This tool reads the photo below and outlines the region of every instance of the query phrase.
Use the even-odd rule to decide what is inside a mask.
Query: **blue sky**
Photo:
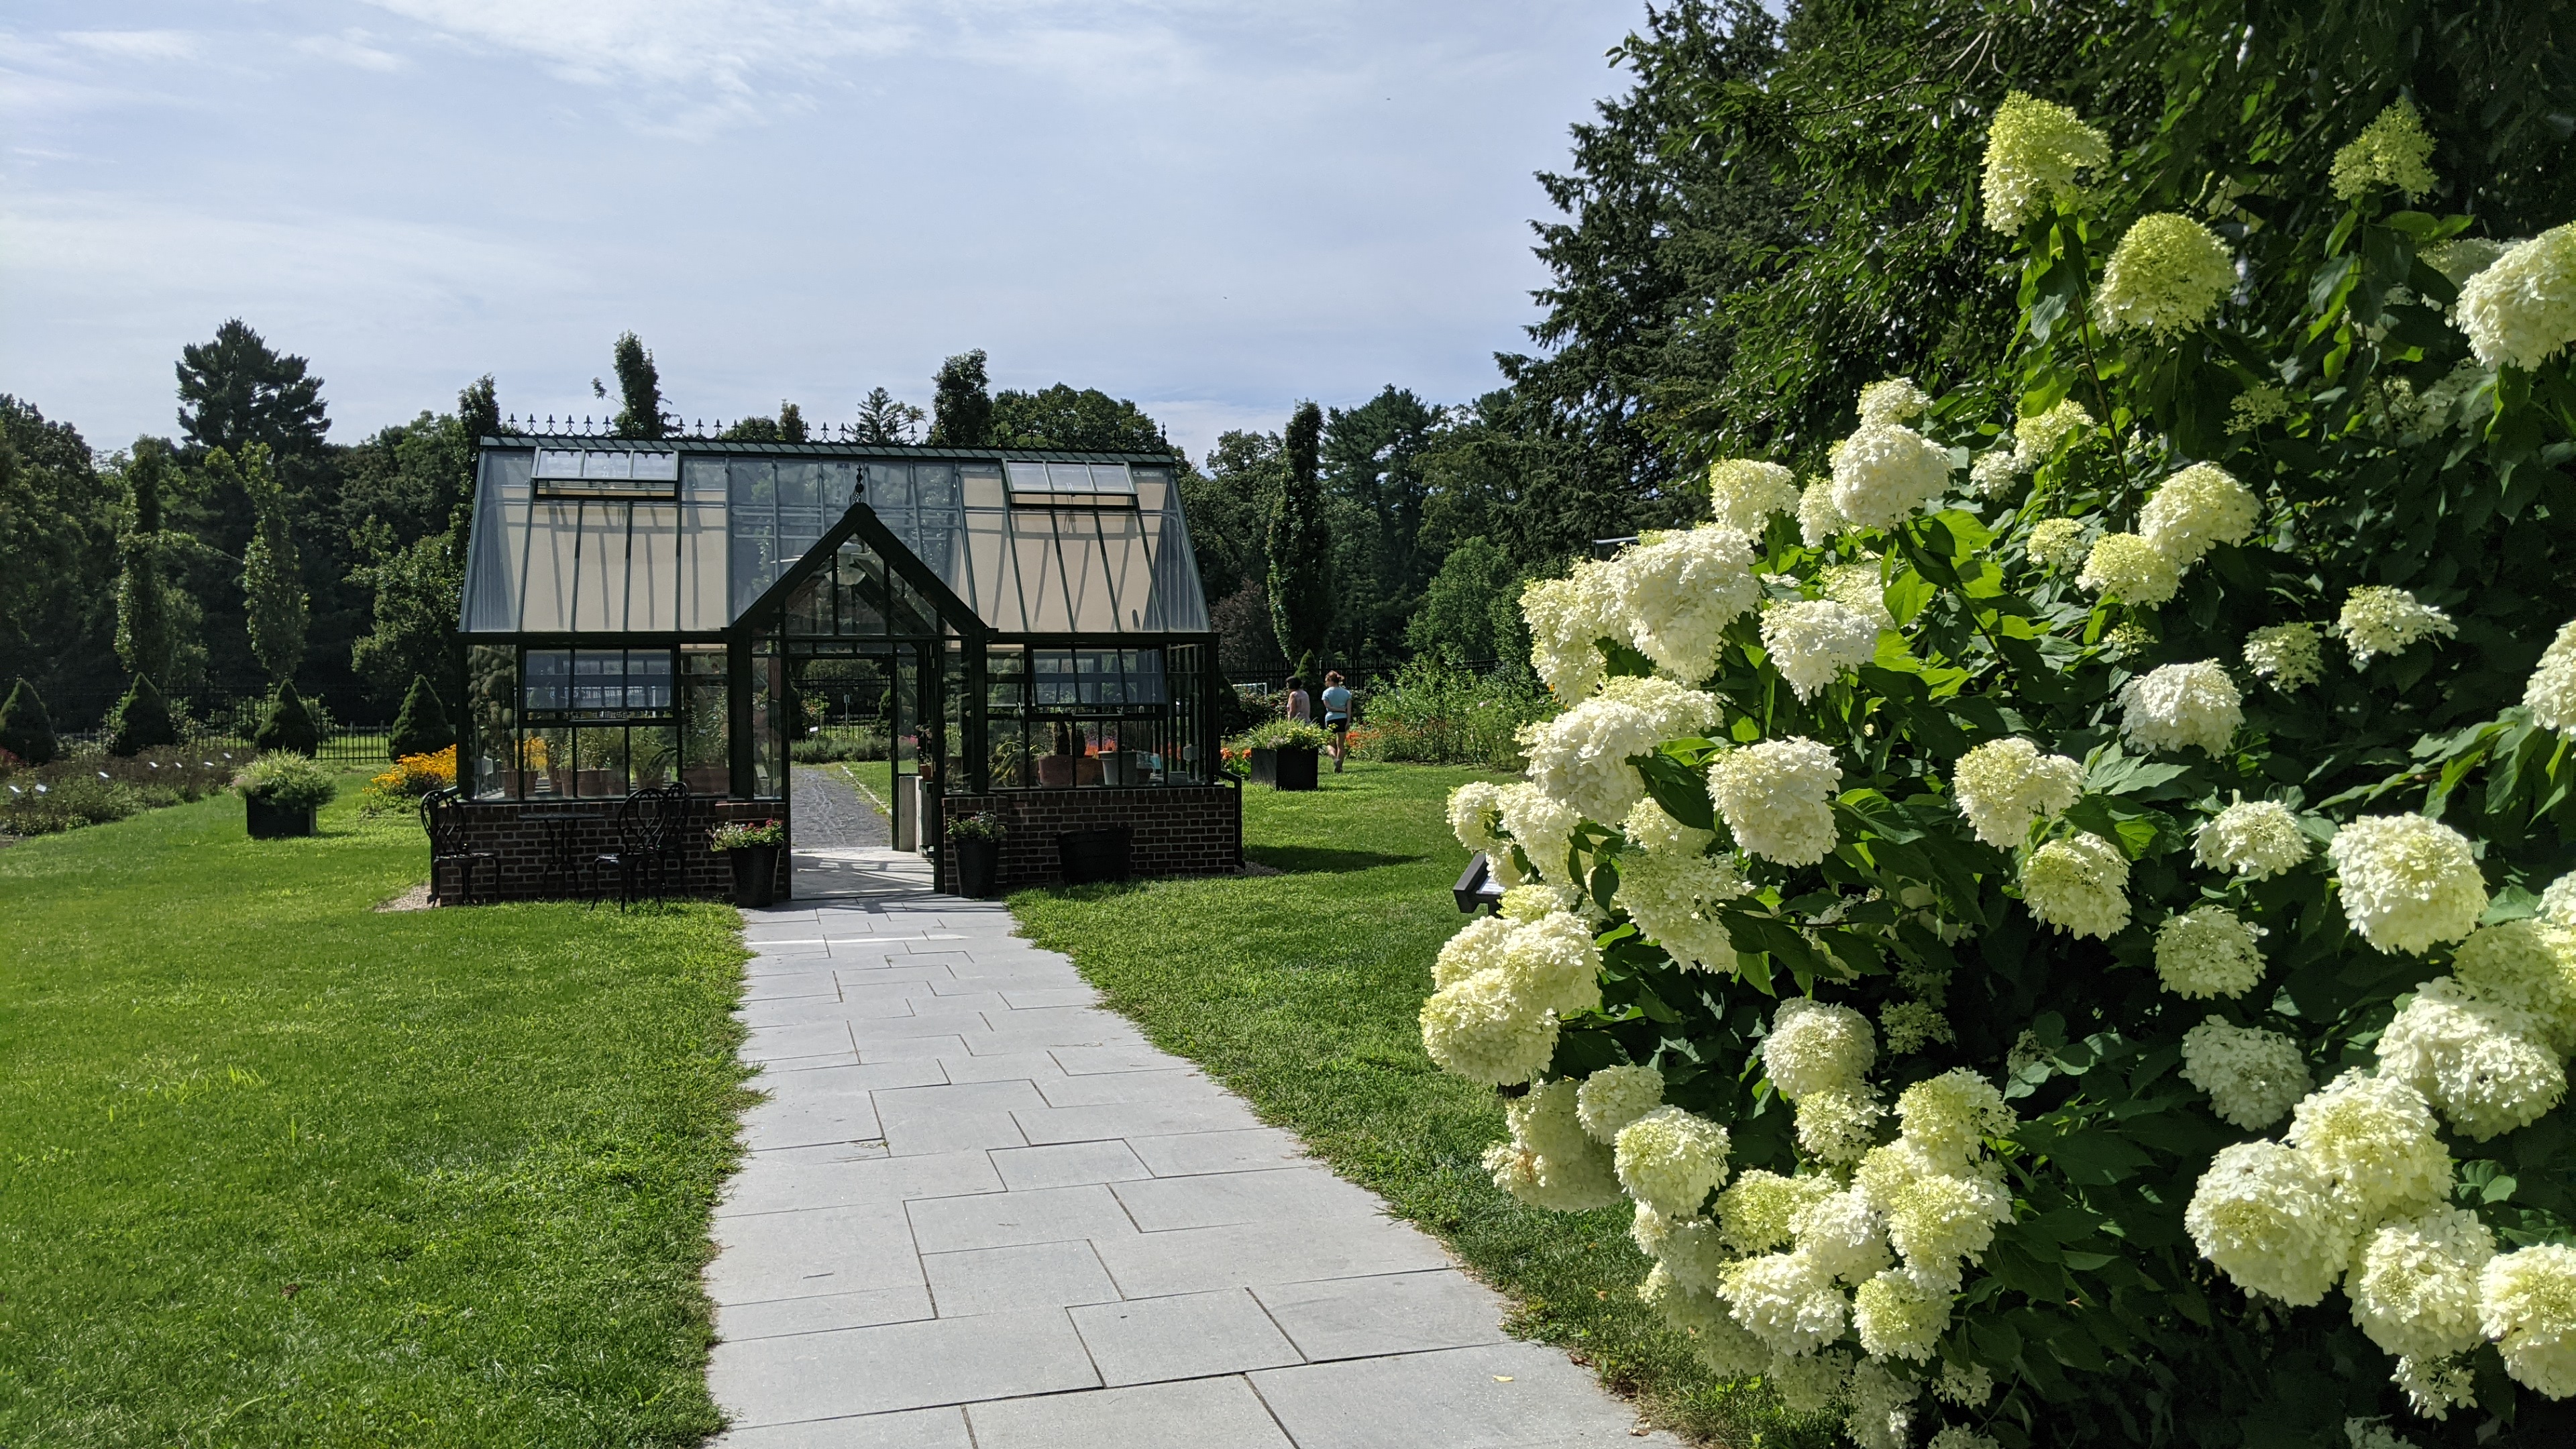
[[[714,420],[797,400],[811,419],[844,420],[875,384],[923,404],[942,356],[983,346],[1000,387],[1069,382],[1136,399],[1196,456],[1226,427],[1276,427],[1298,397],[1350,405],[1389,381],[1447,403],[1494,386],[1493,351],[1522,348],[1540,284],[1527,222],[1549,212],[1532,172],[1565,164],[1568,126],[1626,82],[1603,55],[1642,15],[1635,3],[1313,0],[1292,4],[995,0],[198,0],[185,4],[19,0],[0,38],[0,386],[77,425],[102,450],[173,426],[172,359],[234,314],[315,364],[341,441],[451,402],[460,383],[495,372],[505,412],[598,412],[588,387],[621,329],[644,336],[678,412]]]

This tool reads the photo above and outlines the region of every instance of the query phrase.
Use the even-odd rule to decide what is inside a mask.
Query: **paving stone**
[[[1236,1225],[1094,1239],[1103,1262],[1126,1298],[1145,1298],[1236,1287],[1435,1269],[1451,1266],[1433,1241],[1408,1226],[1372,1219],[1354,1223],[1297,1222]]]
[[[816,1144],[755,1150],[764,1170],[782,1164],[795,1167],[829,1166],[842,1163],[878,1160],[891,1155],[885,1143],[880,1139]]]
[[[984,1035],[990,1032],[982,1012],[970,1011],[915,1013],[905,1016],[850,1022],[845,1026],[857,1050],[864,1053],[874,1047],[928,1037]]]
[[[979,1057],[969,1051],[936,1058],[948,1080],[957,1083],[1015,1080],[1032,1082],[1060,1078],[1063,1074],[1050,1054],[1039,1051],[1023,1052]]]
[[[1127,1103],[1015,1111],[1016,1118],[1029,1143],[1035,1144],[1247,1128],[1259,1125],[1248,1106],[1230,1097],[1212,1101],[1187,1103]]]
[[[843,1022],[825,1022],[804,1025],[752,1028],[741,1051],[741,1060],[751,1062],[808,1057],[843,1052],[856,1052],[849,1026]]]
[[[1669,1435],[1631,1436],[1635,1412],[1606,1395],[1559,1351],[1535,1344],[1511,1344],[1362,1359],[1261,1371],[1250,1376],[1263,1399],[1301,1449],[1416,1449],[1433,1444],[1449,1449],[1621,1449],[1641,1444],[1676,1445]]]
[[[1303,1146],[1293,1135],[1274,1127],[1131,1137],[1130,1146],[1157,1176],[1176,1176],[1266,1168],[1308,1160]]]
[[[716,1219],[712,1234],[720,1251],[706,1272],[709,1296],[721,1304],[751,1303],[828,1294],[923,1286],[924,1280],[901,1204],[879,1204]]]
[[[1302,1357],[1251,1294],[1239,1288],[1215,1292],[1120,1302],[1103,1302],[1073,1309],[1072,1318],[1106,1384],[1115,1385],[1203,1377],[1299,1363]]]
[[[855,1066],[836,1069],[799,1084],[795,1092],[771,1093],[768,1100],[748,1108],[743,1119],[745,1145],[754,1151],[881,1139],[870,1090],[853,1078],[871,1069]]]
[[[854,1090],[871,1092],[882,1089],[943,1084],[947,1079],[936,1057],[863,1065],[853,1062],[837,1066],[805,1068],[800,1070],[827,1073],[820,1076],[799,1076],[796,1090],[837,1094]],[[772,1063],[748,1083],[752,1090],[777,1095],[771,1075],[781,1069]]]
[[[951,1034],[886,1039],[873,1042],[856,1053],[859,1061],[870,1064],[970,1055],[963,1036]]]
[[[1057,1050],[1054,1055],[1066,1073],[1073,1075],[1106,1072],[1120,1073],[1168,1068],[1185,1064],[1180,1059],[1140,1041],[1136,1043],[1102,1047],[1070,1047]]]
[[[1226,1090],[1195,1069],[1175,1067],[1169,1069],[1059,1076],[1041,1085],[1041,1093],[1048,1106],[1062,1108],[1148,1102],[1211,1105],[1223,1105],[1232,1102]]]
[[[1121,1182],[1112,1188],[1139,1228],[1148,1233],[1177,1229],[1323,1218],[1360,1220],[1385,1214],[1384,1204],[1372,1194],[1339,1179],[1321,1165],[1300,1165],[1269,1170]]]
[[[912,1200],[907,1204],[914,1240],[923,1254],[1034,1243],[1134,1237],[1136,1229],[1107,1186],[1078,1185],[1058,1188]]]
[[[1002,1192],[1002,1182],[982,1150],[886,1157],[881,1159],[812,1164],[769,1161],[755,1153],[729,1183],[715,1214],[720,1219],[839,1207],[896,1203],[912,1198],[946,1198],[965,1194]]]
[[[715,1398],[743,1425],[775,1424],[1096,1387],[1099,1379],[1064,1310],[1057,1308],[921,1321],[715,1345],[710,1357],[709,1384]]]
[[[897,1155],[1027,1145],[1014,1113],[1018,1109],[1039,1106],[1043,1101],[1034,1085],[1024,1079],[889,1090],[875,1094],[875,1108],[890,1147]]]
[[[974,1449],[962,1408],[946,1407],[867,1416],[838,1418],[795,1424],[733,1430],[709,1442],[709,1449]]]
[[[748,1003],[800,998],[837,996],[840,982],[830,970],[755,972],[748,976],[743,1000]]]
[[[1015,1191],[1093,1183],[1109,1183],[1151,1176],[1143,1164],[1124,1141],[1077,1143],[994,1150],[988,1154],[1008,1190]]]
[[[922,1319],[935,1316],[930,1293],[924,1285],[762,1301],[718,1306],[715,1327],[720,1340],[738,1341]]]
[[[1104,1303],[1118,1299],[1119,1294],[1087,1241],[1070,1241],[925,1254],[921,1259],[939,1317],[950,1318],[1018,1309]]]
[[[1100,993],[1094,988],[1082,985],[1060,987],[1002,987],[999,995],[1011,1010],[1018,1011],[1060,1007],[1096,1007],[1101,1000]]]
[[[1506,1341],[1499,1325],[1506,1307],[1501,1297],[1452,1269],[1263,1286],[1250,1290],[1305,1357],[1316,1361],[1460,1347]]]
[[[1050,1051],[1071,1046],[1104,1046],[1128,1043],[1142,1044],[1141,1033],[1113,1019],[1104,1019],[1085,1032],[1055,1027],[1039,1030],[990,1028],[982,1037],[967,1035],[972,1051],[984,1055],[1031,1051]]]
[[[968,1406],[978,1449],[1294,1449],[1290,1441],[1243,1379],[1238,1377],[1115,1389]]]

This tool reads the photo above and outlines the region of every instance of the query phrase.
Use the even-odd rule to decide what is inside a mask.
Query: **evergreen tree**
[[[319,732],[313,717],[289,680],[282,683],[253,739],[254,747],[262,752],[288,750],[311,757],[319,753]]]
[[[1313,687],[1313,671],[1327,646],[1334,613],[1331,573],[1331,540],[1326,523],[1319,468],[1322,411],[1309,401],[1298,406],[1283,435],[1287,473],[1272,501],[1266,533],[1266,551],[1269,563],[1268,592],[1274,632],[1281,650]]]
[[[864,443],[883,444],[912,444],[926,416],[919,407],[897,400],[884,387],[875,387],[859,404],[856,440]]]
[[[48,764],[58,755],[58,746],[47,711],[34,685],[23,677],[18,679],[4,702],[0,702],[0,746],[28,765]]]
[[[252,651],[273,679],[290,680],[303,662],[310,601],[301,583],[299,560],[285,495],[273,472],[269,450],[263,443],[246,445],[238,461],[219,448],[207,456],[209,474],[236,484],[252,501],[255,531],[244,553],[242,579],[246,618]]]
[[[930,446],[959,447],[987,447],[992,435],[994,403],[990,394],[985,351],[977,349],[947,359],[934,377],[933,421],[927,441]]]
[[[103,665],[112,655],[115,618],[112,582],[118,569],[116,530],[119,489],[96,468],[91,450],[74,427],[48,420],[32,405],[0,393],[0,679],[23,675],[43,687],[70,718],[94,719],[114,701],[116,671]]]
[[[654,358],[631,330],[618,337],[613,350],[613,368],[620,390],[622,406],[613,423],[617,437],[650,440],[665,437],[664,404]]]
[[[390,733],[388,754],[394,758],[435,753],[457,742],[449,716],[426,676],[415,675]]]
[[[785,442],[800,443],[808,440],[807,425],[798,406],[792,402],[782,400],[777,422],[780,439]]]
[[[124,561],[117,588],[116,654],[130,673],[155,676],[179,686],[202,670],[202,647],[193,640],[196,612],[184,589],[171,576],[166,557],[175,540],[164,532],[162,494],[172,475],[169,444],[159,438],[138,438],[122,470],[129,494],[130,524],[119,545]],[[193,658],[193,668],[183,664],[183,658]]]
[[[251,443],[263,444],[280,457],[303,457],[321,452],[329,425],[320,391],[322,380],[310,374],[306,358],[276,352],[240,318],[225,321],[209,343],[185,346],[176,368],[181,406],[179,420],[185,439],[198,450],[222,449],[237,456]]]
[[[147,750],[177,744],[177,731],[165,698],[148,676],[138,674],[127,693],[114,709],[109,722],[112,730],[109,751],[112,755],[129,758]]]

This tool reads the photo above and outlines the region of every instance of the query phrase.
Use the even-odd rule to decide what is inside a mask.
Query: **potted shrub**
[[[259,755],[234,781],[245,801],[248,835],[255,840],[310,836],[316,832],[315,813],[336,795],[336,782],[329,768],[293,751],[275,751]]]
[[[711,833],[711,850],[727,856],[732,870],[735,902],[738,906],[767,907],[773,902],[778,853],[787,845],[784,821],[770,819],[758,822],[738,821],[719,824]]]
[[[950,822],[949,833],[955,855],[958,893],[971,898],[986,898],[995,893],[1002,840],[1007,832],[1006,824],[998,813],[987,811],[960,816]]]
[[[1248,750],[1251,780],[1282,790],[1311,790],[1316,788],[1318,757],[1330,740],[1325,731],[1310,722],[1284,719],[1266,723],[1241,736],[1235,744]]]

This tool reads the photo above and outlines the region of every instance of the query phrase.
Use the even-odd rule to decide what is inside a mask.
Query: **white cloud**
[[[753,73],[767,69],[810,70],[832,60],[902,50],[914,35],[896,0],[821,0],[803,5],[773,0],[552,0],[540,5],[518,0],[369,0],[382,8],[455,37],[532,56],[566,79],[599,84],[626,81],[675,86],[707,81],[726,88],[747,88]]]
[[[373,37],[363,30],[351,29],[336,36],[308,36],[296,41],[293,48],[303,54],[369,71],[392,72],[404,69],[409,64],[403,56],[372,44]]]
[[[62,32],[59,37],[65,43],[102,55],[129,60],[182,60],[194,57],[198,51],[198,38],[189,32],[167,29]]]

